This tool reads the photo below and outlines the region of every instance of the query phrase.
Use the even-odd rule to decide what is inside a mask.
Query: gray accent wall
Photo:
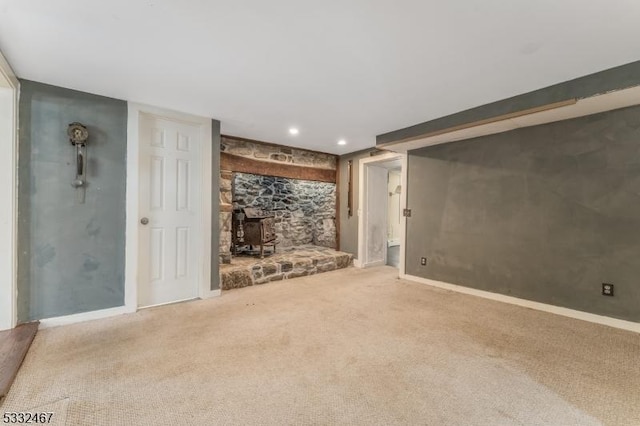
[[[219,266],[220,252],[220,225],[219,227],[220,219],[220,167],[221,125],[220,121],[214,119],[212,122],[212,184],[211,228],[211,275],[210,290],[216,290],[220,289],[220,270]]]
[[[640,106],[411,151],[408,157],[408,205],[412,210],[412,217],[407,220],[407,247],[406,270],[408,274],[631,321],[640,321]],[[603,282],[615,284],[615,297],[601,296]],[[419,266],[422,256],[429,258],[427,266]]]
[[[124,304],[125,221],[125,199],[127,102],[28,81],[22,79],[19,112],[19,138],[18,315],[21,322],[120,306]],[[89,131],[86,201],[80,205],[76,200],[76,190],[70,185],[74,177],[74,150],[66,133],[68,124],[76,121],[86,124]]]

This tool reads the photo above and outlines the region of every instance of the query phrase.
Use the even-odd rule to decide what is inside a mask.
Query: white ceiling
[[[395,0],[330,0],[314,1],[288,0],[117,0],[101,1],[71,0],[0,0],[0,48],[19,76],[23,78],[220,119],[223,133],[335,153],[345,153],[375,145],[376,135],[640,59],[640,2],[636,0]],[[295,138],[286,132],[291,125],[301,129]],[[340,137],[349,141],[346,146],[335,145]]]

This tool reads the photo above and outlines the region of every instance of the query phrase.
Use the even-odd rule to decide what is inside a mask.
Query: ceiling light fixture
[[[289,128],[289,132],[291,135],[295,135],[299,134],[299,129],[292,127],[293,128]]]
[[[346,140],[342,139],[338,141],[337,144],[340,145],[345,145],[347,144]]]

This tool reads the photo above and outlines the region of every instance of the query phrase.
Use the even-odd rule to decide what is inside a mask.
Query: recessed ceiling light
[[[337,144],[340,145],[345,145],[347,144],[346,140],[342,139],[338,141]]]
[[[289,132],[291,135],[295,135],[299,134],[299,129],[292,127],[293,128],[289,128]]]

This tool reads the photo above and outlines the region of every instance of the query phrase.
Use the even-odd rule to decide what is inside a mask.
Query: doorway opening
[[[358,266],[365,267],[387,265],[397,268],[400,275],[404,275],[405,263],[405,232],[406,222],[403,214],[406,204],[406,154],[389,153],[360,160],[359,198],[358,243]]]
[[[219,290],[211,290],[211,243],[212,169],[211,120],[149,106],[129,103],[127,172],[127,231],[126,254],[125,309],[132,312],[139,308],[219,295]]]
[[[388,169],[387,178],[387,191],[388,195],[387,204],[387,248],[386,265],[398,268],[400,261],[400,229],[402,216],[400,195],[402,186],[401,183],[401,164],[396,167]],[[398,162],[400,160],[393,160]]]

